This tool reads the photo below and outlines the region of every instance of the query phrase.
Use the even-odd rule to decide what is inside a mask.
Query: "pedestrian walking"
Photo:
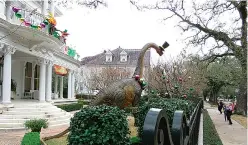
[[[227,120],[227,106],[225,104],[223,107],[224,113],[224,117],[226,123]]]
[[[226,111],[227,120],[229,121],[229,125],[233,125],[232,124],[231,118],[232,112],[233,109],[231,104],[230,103],[228,107],[227,105],[227,113]]]
[[[220,102],[218,104],[218,109],[220,113],[221,115],[222,113],[222,109],[224,104],[223,103],[221,99]]]

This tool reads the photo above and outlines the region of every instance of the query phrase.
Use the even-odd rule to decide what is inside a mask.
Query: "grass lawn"
[[[204,109],[203,112],[203,145],[223,145],[221,140],[220,139],[215,127],[207,111],[207,110]]]
[[[247,128],[247,117],[246,117],[242,115],[233,114],[231,118],[236,121],[241,125],[246,128]]]
[[[67,135],[64,136],[60,138],[57,138],[45,141],[47,145],[67,145]],[[129,116],[127,117],[130,133],[131,131],[130,136],[131,137],[137,136],[137,127],[134,126],[134,117]]]

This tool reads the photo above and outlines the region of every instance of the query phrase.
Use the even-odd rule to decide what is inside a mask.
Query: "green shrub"
[[[139,127],[138,128],[138,132],[140,137],[142,136],[143,130],[144,121],[147,113],[148,113],[149,109],[152,108],[166,109],[167,117],[168,117],[169,125],[171,126],[172,124],[174,113],[177,110],[182,110],[186,112],[187,119],[188,118],[189,118],[191,113],[192,113],[196,105],[191,101],[183,99],[175,99],[157,98],[149,98],[149,99],[147,102],[143,101],[141,101],[138,107],[138,109],[136,113],[134,113],[135,121],[135,126]]]
[[[68,136],[68,141],[70,145],[80,145],[78,144],[87,145],[106,145],[129,145],[130,143],[129,139],[127,135],[129,134],[129,130],[127,120],[127,116],[124,111],[116,107],[102,105],[100,106],[92,106],[84,108],[79,112],[75,113],[74,117],[71,119],[70,126],[70,133]]]
[[[28,132],[30,133],[26,133],[23,138],[21,142],[21,145],[40,145],[41,144],[40,141],[40,134],[37,132]]]
[[[134,137],[130,138],[131,145],[132,144],[137,144],[141,143],[141,139],[138,137]]]
[[[203,144],[206,145],[223,145],[221,141],[214,125],[207,111],[207,110],[204,109],[203,112]]]
[[[57,107],[62,109],[63,110],[67,111],[67,112],[79,110],[83,108],[83,103],[84,105],[83,101],[81,101],[78,103],[69,104],[57,105]]]
[[[24,126],[29,129],[31,129],[32,132],[40,132],[41,130],[41,128],[47,128],[48,126],[48,120],[44,119],[33,119],[25,121]]]
[[[77,94],[76,97],[76,99],[92,99],[96,97],[96,95],[91,95],[81,94]]]

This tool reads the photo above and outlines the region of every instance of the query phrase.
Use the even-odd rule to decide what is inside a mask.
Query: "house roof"
[[[141,49],[124,49],[120,47],[117,48],[111,51],[112,53],[112,61],[110,62],[106,62],[106,51],[105,51],[102,53],[98,54],[94,56],[84,57],[81,62],[81,65],[86,65],[90,64],[99,65],[134,65],[134,67],[137,63],[139,55],[141,51]],[[148,50],[145,55],[144,58],[144,64],[145,66],[149,66],[150,64],[150,50]],[[127,61],[123,62],[120,61],[120,56],[122,51],[125,51],[127,54]]]

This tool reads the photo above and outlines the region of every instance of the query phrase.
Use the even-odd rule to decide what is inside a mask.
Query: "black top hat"
[[[163,50],[169,46],[169,43],[165,41],[163,45],[161,46],[158,47]]]

